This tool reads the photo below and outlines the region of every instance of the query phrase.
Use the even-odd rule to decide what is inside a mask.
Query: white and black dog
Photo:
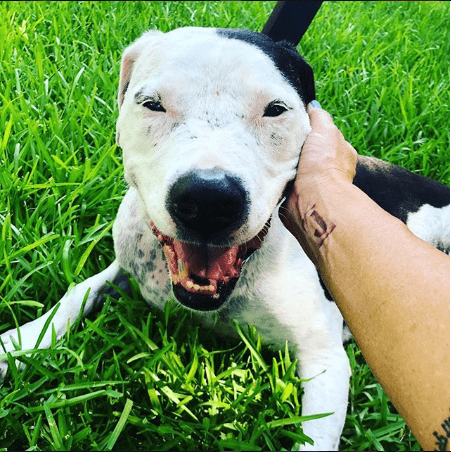
[[[292,235],[282,226],[278,212],[287,183],[295,177],[300,150],[310,130],[306,106],[314,97],[313,72],[294,48],[285,43],[276,43],[266,36],[245,30],[182,28],[165,34],[157,31],[148,32],[126,49],[122,59],[119,93],[119,118],[117,124],[117,141],[123,150],[125,177],[130,187],[120,207],[113,231],[116,259],[107,269],[76,286],[63,297],[52,323],[59,338],[80,314],[85,296],[90,291],[82,315],[86,315],[109,289],[108,281],[119,284],[126,271],[135,279],[148,303],[161,307],[174,295],[180,304],[199,313],[202,321],[224,334],[234,334],[233,319],[243,324],[253,324],[269,344],[280,347],[288,341],[299,361],[299,375],[305,380],[302,410],[303,415],[333,412],[331,416],[303,423],[304,432],[314,440],[314,446],[306,444],[303,449],[337,450],[346,414],[350,369],[342,341],[343,320],[336,306],[323,289],[316,270]],[[438,183],[376,159],[360,157],[354,182],[387,211],[404,221],[416,235],[444,251],[449,251],[449,189]],[[5,351],[13,351],[19,342],[22,350],[33,349],[50,312],[20,328],[8,331],[1,336]],[[39,347],[50,347],[53,328],[49,327]],[[6,354],[1,357],[4,375],[6,368]]]

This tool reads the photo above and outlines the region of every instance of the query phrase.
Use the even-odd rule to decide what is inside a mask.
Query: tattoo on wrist
[[[315,203],[304,215],[302,218],[302,228],[312,237],[319,248],[321,247],[326,239],[332,232],[336,226],[334,223],[325,221],[321,215],[317,212]]]
[[[436,451],[446,451],[447,449],[448,442],[450,437],[450,417],[448,417],[441,425],[442,428],[445,434],[445,435],[437,433],[437,431],[434,431],[433,434],[435,436],[436,440]]]

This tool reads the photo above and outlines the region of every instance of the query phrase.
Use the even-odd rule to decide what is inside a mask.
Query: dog
[[[343,346],[344,328],[341,314],[322,285],[316,269],[294,238],[283,226],[278,213],[288,183],[294,179],[302,145],[311,130],[306,106],[315,96],[312,70],[291,45],[251,31],[186,27],[165,33],[154,31],[147,32],[126,49],[122,57],[118,98],[119,110],[116,139],[123,152],[125,176],[129,188],[120,206],[113,230],[116,260],[105,270],[72,288],[60,301],[59,309],[1,335],[4,353],[0,358],[4,377],[6,370],[6,354],[19,346],[24,350],[33,349],[46,322],[54,314],[51,322],[59,339],[79,316],[88,314],[110,289],[109,281],[121,287],[130,275],[136,280],[146,301],[161,308],[172,296],[187,309],[199,314],[201,321],[221,334],[234,334],[233,321],[254,325],[268,344],[282,348],[287,340],[299,362],[299,375],[303,382],[302,415],[333,413],[329,416],[303,423],[303,430],[313,441],[302,446],[301,450],[337,450],[346,415],[350,370],[348,359]],[[449,189],[443,185],[374,158],[359,157],[354,183],[386,210],[401,219],[420,238],[449,253]],[[39,347],[51,346],[52,328],[47,328]]]

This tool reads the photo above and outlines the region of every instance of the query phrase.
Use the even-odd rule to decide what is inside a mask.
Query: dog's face
[[[123,150],[126,181],[137,189],[144,206],[149,224],[163,247],[170,271],[176,298],[190,308],[204,311],[218,309],[230,295],[239,276],[243,260],[260,245],[271,217],[277,206],[287,182],[294,178],[301,148],[310,128],[305,103],[314,98],[312,70],[292,48],[275,43],[266,36],[243,30],[224,30],[193,28],[183,28],[166,33],[148,32],[125,51],[122,61],[119,94],[120,115],[117,124],[117,141]]]

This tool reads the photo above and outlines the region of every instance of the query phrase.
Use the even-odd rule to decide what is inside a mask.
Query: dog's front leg
[[[332,412],[332,416],[307,421],[302,424],[304,433],[314,440],[314,445],[306,444],[301,446],[300,450],[338,450],[339,443],[346,416],[348,396],[350,371],[348,358],[342,344],[338,343],[334,346],[323,349],[305,349],[297,351],[300,365],[299,375],[304,380],[303,385],[304,392],[302,400],[302,415],[309,415]]]
[[[77,285],[67,292],[55,307],[37,319],[29,322],[16,329],[12,329],[0,335],[0,381],[4,378],[7,367],[6,352],[16,351],[16,345],[22,350],[31,350],[37,347],[42,349],[50,347],[52,338],[52,332],[54,328],[57,339],[61,337],[80,315],[85,316],[103,299],[103,295],[114,292],[106,282],[109,281],[122,288],[126,281],[126,275],[115,260],[107,269]],[[48,323],[46,330],[39,344],[37,342],[46,323]],[[53,315],[51,322],[47,320]]]

